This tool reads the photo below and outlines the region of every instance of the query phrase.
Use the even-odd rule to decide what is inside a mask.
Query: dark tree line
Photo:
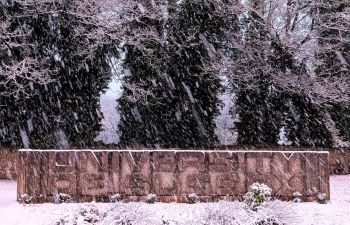
[[[215,134],[215,119],[224,103],[219,100],[219,94],[229,88],[234,92],[235,104],[231,111],[233,117],[238,116],[239,120],[232,131],[237,133],[237,143],[244,145],[272,145],[283,144],[299,146],[347,146],[350,137],[349,80],[350,45],[350,5],[347,1],[256,0],[241,1],[233,0],[161,0],[157,1],[141,0],[105,0],[101,1],[51,0],[24,1],[6,0],[0,2],[0,144],[36,148],[59,148],[71,146],[83,147],[96,144],[94,140],[101,130],[102,116],[98,99],[113,75],[110,57],[121,59],[122,75],[118,77],[123,89],[122,95],[118,100],[118,108],[121,118],[118,128],[121,146],[200,148],[218,145],[218,139]]]

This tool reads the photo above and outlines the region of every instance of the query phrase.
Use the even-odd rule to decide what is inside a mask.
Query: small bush
[[[300,216],[295,212],[295,204],[293,204],[289,202],[285,202],[277,200],[273,201],[271,201],[267,202],[264,206],[260,207],[258,211],[250,211],[251,218],[253,218],[254,222],[249,224],[260,225],[295,225],[300,224],[300,219],[299,221]]]
[[[110,201],[113,202],[113,203],[122,201],[122,196],[118,193],[115,194],[111,196],[110,197]]]
[[[156,225],[161,224],[161,220],[156,220],[148,213],[144,210],[140,208],[140,204],[134,203],[136,204],[130,204],[116,203],[112,208],[108,210],[102,224],[115,225]]]
[[[321,204],[326,204],[327,203],[327,199],[325,198],[327,198],[327,194],[325,193],[319,193],[317,196],[317,202]]]
[[[255,183],[250,186],[250,190],[245,194],[244,199],[246,206],[252,210],[256,211],[259,206],[266,204],[270,199],[271,193],[272,193],[272,189],[266,185],[265,184]]]
[[[146,203],[152,204],[155,203],[156,199],[156,194],[150,193],[149,193],[146,198]]]
[[[227,205],[223,205],[224,207],[222,208],[217,207],[213,208],[214,207],[207,208],[204,214],[198,219],[197,224],[204,225],[234,225],[239,224],[235,217],[235,210],[229,210],[233,208],[231,207],[226,207]]]
[[[268,218],[264,219],[255,223],[254,225],[284,225],[284,224],[278,221],[274,218]]]
[[[68,194],[64,193],[59,193],[57,197],[58,202],[61,203],[73,203],[74,201],[72,196]]]
[[[192,193],[188,195],[187,195],[186,199],[187,197],[187,202],[190,204],[195,204],[197,202],[198,196],[194,193]]]
[[[292,194],[293,198],[293,202],[297,202],[296,203],[302,202],[302,194],[298,192],[295,192]]]
[[[27,195],[26,193],[22,195],[20,200],[21,202],[26,204],[30,204],[32,200],[32,198],[28,193]]]
[[[79,209],[79,211],[75,213],[74,214],[70,213],[64,217],[57,221],[55,225],[78,225],[97,224],[104,219],[103,218],[106,216],[104,213],[100,213],[100,212],[96,206],[86,206],[84,207]]]

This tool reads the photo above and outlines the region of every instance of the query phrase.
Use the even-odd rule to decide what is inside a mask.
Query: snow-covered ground
[[[14,204],[14,203],[16,200],[16,183],[15,181],[3,180],[0,179],[0,213],[2,213],[3,209],[8,206]]]
[[[16,183],[8,181],[0,181],[0,225],[74,225],[90,224],[109,225],[116,225],[120,224],[131,225],[161,225],[168,224],[205,225],[252,224],[252,221],[257,221],[261,218],[274,216],[278,219],[286,220],[287,224],[316,225],[350,225],[350,176],[334,176],[330,178],[331,184],[331,200],[328,204],[308,203],[285,203],[277,201],[271,203],[269,206],[257,213],[248,211],[244,209],[244,203],[232,202],[209,203],[193,204],[177,204],[173,203],[169,204],[159,203],[154,204],[138,203],[116,203],[104,204],[106,203],[63,204],[22,205],[15,202],[16,196]]]

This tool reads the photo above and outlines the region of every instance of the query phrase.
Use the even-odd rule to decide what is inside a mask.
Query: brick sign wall
[[[76,151],[19,151],[18,170],[18,201],[23,194],[30,194],[33,203],[46,202],[54,202],[58,193],[65,193],[73,197],[75,201],[109,201],[109,197],[117,193],[121,195],[125,201],[144,201],[148,193],[156,193],[157,201],[168,202],[185,202],[188,194],[195,193],[201,201],[214,201],[220,199],[240,199],[248,190],[250,185],[255,182],[265,183],[273,189],[273,195],[282,199],[290,198],[294,192],[300,192],[305,200],[312,201],[318,193],[326,193],[329,198],[329,175],[328,152],[316,152],[300,151],[296,152],[236,151],[174,151],[168,150],[142,151],[138,150],[132,151],[90,151],[86,150]]]

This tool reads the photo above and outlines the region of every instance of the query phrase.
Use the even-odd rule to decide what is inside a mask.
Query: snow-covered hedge
[[[57,221],[55,225],[86,225],[97,224],[102,221],[102,220],[106,215],[100,212],[96,206],[92,205],[85,205],[80,208],[78,212],[70,213],[64,217]]]
[[[124,203],[102,204],[82,204],[81,208],[75,212],[69,212],[68,215],[59,220],[55,225],[149,225],[241,225],[295,225],[299,223],[293,207],[297,204],[279,201],[271,201],[262,206],[256,211],[251,210],[246,208],[244,202],[228,202],[222,201],[215,203],[209,203],[189,205],[183,204],[168,204],[158,203],[151,205],[143,203]]]

